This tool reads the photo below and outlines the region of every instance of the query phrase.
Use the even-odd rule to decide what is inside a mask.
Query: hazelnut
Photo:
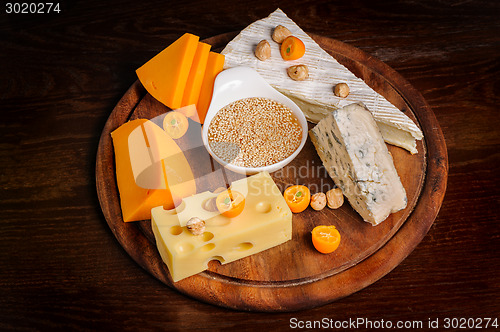
[[[334,94],[339,97],[344,98],[346,98],[349,94],[350,90],[348,85],[345,83],[339,83],[335,86],[334,90]]]
[[[296,66],[292,66],[287,69],[288,76],[294,80],[299,81],[301,81],[307,79],[309,75],[308,72],[308,67],[305,65],[294,65]]]
[[[194,235],[200,235],[204,233],[205,231],[205,222],[201,219],[197,217],[192,217],[194,218],[189,219],[187,223],[186,224],[187,229]]]
[[[329,208],[336,209],[342,206],[344,201],[344,197],[341,189],[339,188],[329,190],[326,194],[327,202]]]
[[[327,203],[327,199],[325,194],[321,192],[313,195],[312,195],[310,204],[313,209],[317,211],[319,211],[323,209],[326,205]]]
[[[266,40],[261,40],[256,47],[255,51],[255,55],[259,60],[264,61],[269,58],[270,58],[271,54],[271,48],[269,42]]]
[[[287,37],[292,35],[290,31],[285,27],[281,25],[278,25],[274,30],[272,35],[272,39],[276,42],[280,44],[284,41]]]

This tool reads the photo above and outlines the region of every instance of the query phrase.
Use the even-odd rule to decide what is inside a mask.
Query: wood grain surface
[[[447,317],[479,318],[500,316],[500,218],[498,212],[500,204],[500,118],[498,114],[500,75],[500,5],[495,1],[339,1],[235,2],[93,1],[61,2],[61,14],[35,15],[6,14],[3,7],[0,15],[1,61],[0,97],[2,109],[0,196],[2,215],[0,226],[0,330],[257,330],[288,330],[294,317],[299,321],[330,319],[338,321],[360,318],[398,322],[438,320],[442,328]],[[306,31],[337,40],[356,47],[388,64],[421,93],[432,108],[445,137],[450,165],[446,196],[436,221],[416,249],[396,268],[382,279],[358,292],[334,303],[292,313],[249,313],[224,309],[197,301],[165,286],[134,262],[120,246],[106,222],[98,203],[94,173],[99,137],[113,107],[136,79],[134,70],[187,30],[204,38],[238,30],[273,11],[279,6]]]
[[[114,108],[102,132],[97,153],[96,172],[96,184],[99,200],[106,220],[121,245],[138,264],[164,283],[204,302],[234,309],[260,311],[290,311],[308,308],[331,302],[361,289],[374,282],[397,266],[418,244],[431,226],[439,210],[446,188],[448,165],[444,138],[433,113],[421,94],[391,68],[360,50],[344,43],[312,34],[319,45],[401,109],[423,127],[424,139],[418,142],[418,154],[413,155],[398,147],[388,146],[407,195],[408,203],[405,209],[391,215],[377,227],[365,222],[347,203],[337,210],[325,209],[320,213],[310,209],[293,216],[293,232],[291,240],[279,246],[226,265],[210,263],[207,271],[174,283],[158,252],[149,220],[125,224],[121,215],[120,200],[116,182],[114,153],[111,133],[124,123],[139,118],[151,119],[156,123],[163,123],[162,117],[168,109],[145,92],[137,81],[132,85]],[[301,153],[288,165],[271,175],[281,191],[294,183],[309,186],[312,195],[319,191],[325,192],[335,186],[325,170],[309,138]],[[242,178],[226,169],[225,176],[230,182],[222,184],[212,169],[219,166],[203,148],[194,155],[186,151],[185,155],[191,167],[204,176],[202,181],[196,181],[198,193],[231,185],[230,180]],[[310,233],[316,225],[335,225],[342,235],[342,246],[332,255],[321,255],[312,247]],[[181,147],[202,146],[199,126],[191,120],[188,132],[175,142]],[[234,32],[207,38],[205,42],[218,50],[235,37]],[[386,264],[380,265],[378,260],[384,260]]]

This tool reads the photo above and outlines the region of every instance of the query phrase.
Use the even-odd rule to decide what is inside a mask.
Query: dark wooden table
[[[436,319],[443,328],[447,318],[500,318],[500,108],[500,4],[496,1],[380,1],[362,0],[358,1],[288,1],[279,3],[247,1],[234,2],[212,1],[85,1],[61,2],[59,14],[6,14],[4,6],[0,15],[0,34],[2,49],[0,56],[0,105],[2,114],[0,150],[0,330],[176,330],[187,329],[228,330],[287,329],[299,322],[325,319],[340,322],[364,318],[373,322],[422,321],[424,327]],[[306,31],[343,41],[380,59],[396,70],[422,94],[433,109],[446,139],[449,158],[448,189],[440,212],[428,234],[412,254],[384,278],[351,296],[318,308],[297,312],[276,314],[237,312],[196,301],[165,286],[131,260],[115,239],[101,212],[95,188],[95,157],[100,134],[111,110],[136,78],[134,70],[186,31],[204,38],[241,29],[256,20],[265,17],[277,7],[281,8]]]

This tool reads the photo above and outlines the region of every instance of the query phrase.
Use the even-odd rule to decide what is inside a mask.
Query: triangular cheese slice
[[[213,91],[215,77],[223,70],[225,59],[224,55],[218,54],[220,53],[210,52],[208,58],[207,66],[203,80],[201,89],[197,105],[198,118],[200,123],[203,124],[209,107],[211,102]]]
[[[188,33],[186,33],[173,43],[150,60],[138,69],[136,71],[139,79],[148,92],[156,99],[171,109],[175,109],[181,107],[185,88],[193,61],[198,45],[199,37]]]
[[[278,9],[266,18],[256,21],[243,30],[231,41],[227,45],[221,53],[225,56],[224,69],[239,66],[247,66],[256,69],[263,78],[275,88],[289,97],[300,107],[309,121],[316,123],[335,109],[357,102],[363,102],[372,113],[387,143],[397,145],[406,149],[412,153],[417,153],[415,139],[423,139],[422,132],[411,119],[342,65],[324,50],[279,8]],[[302,58],[292,61],[286,61],[281,58],[278,44],[271,39],[272,32],[277,25],[282,25],[289,29],[293,35],[302,40],[305,44],[306,52]],[[287,68],[298,64],[305,64],[309,70],[309,78],[304,81],[294,81],[287,76]],[[271,47],[271,58],[261,62],[255,57],[254,52],[256,45],[263,39],[269,40]],[[341,82],[347,83],[351,91],[347,98],[336,97],[333,93],[334,85]]]
[[[151,219],[151,208],[159,206],[163,206],[168,209],[174,208],[181,198],[190,196],[196,193],[196,184],[190,167],[178,146],[168,137],[162,144],[154,134],[147,137],[147,128],[155,125],[146,119],[137,119],[125,123],[111,133],[115,155],[116,179],[120,197],[120,205],[124,222]],[[168,158],[168,174],[163,159],[161,165],[163,169],[157,177],[162,177],[163,184],[168,183],[168,179],[175,177],[183,179],[184,183],[172,181],[166,189],[147,189],[137,185],[133,170],[132,159],[145,157],[149,161],[148,145],[165,145],[160,149],[169,151],[170,155],[178,154],[174,157]],[[136,141],[129,145],[129,138],[138,129],[140,142]],[[167,181],[163,176],[168,176]],[[177,171],[177,174],[172,171]]]
[[[211,45],[204,43],[199,42],[193,61],[188,78],[183,97],[182,106],[186,106],[198,103],[198,101],[206,68]]]

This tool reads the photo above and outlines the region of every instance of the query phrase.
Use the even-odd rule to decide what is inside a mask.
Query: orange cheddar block
[[[211,102],[212,96],[213,91],[214,81],[217,75],[222,71],[225,59],[224,55],[219,54],[214,52],[210,52],[208,57],[207,66],[203,80],[199,98],[197,105],[197,109],[199,117],[199,121],[202,125]]]
[[[188,33],[181,37],[150,60],[142,66],[136,70],[137,76],[147,91],[156,99],[168,107],[175,109],[181,107],[185,88],[198,45],[199,37]]]
[[[111,133],[115,154],[116,176],[117,184],[120,196],[120,201],[123,219],[126,222],[151,219],[151,208],[162,206],[174,208],[176,203],[180,202],[182,198],[195,194],[196,190],[195,182],[190,167],[178,146],[172,141],[160,134],[154,133],[149,139],[145,136],[151,129],[152,123],[145,119],[137,119],[124,124]],[[161,177],[164,189],[147,189],[137,185],[133,170],[133,159],[140,155],[149,154],[148,150],[139,152],[151,146],[158,146],[161,151],[170,150],[170,154],[175,153],[176,162],[172,165],[168,165],[169,159],[162,159],[160,163],[161,167],[151,167],[160,171],[152,176]],[[168,180],[173,172],[180,172],[186,181],[180,189],[176,188],[175,193],[168,185]],[[144,133],[138,144],[129,145],[129,137],[137,129]],[[182,185],[177,183],[176,187]],[[179,171],[179,167],[184,168]]]
[[[182,106],[186,106],[198,103],[198,101],[206,68],[211,45],[199,42],[193,61],[184,92]]]

